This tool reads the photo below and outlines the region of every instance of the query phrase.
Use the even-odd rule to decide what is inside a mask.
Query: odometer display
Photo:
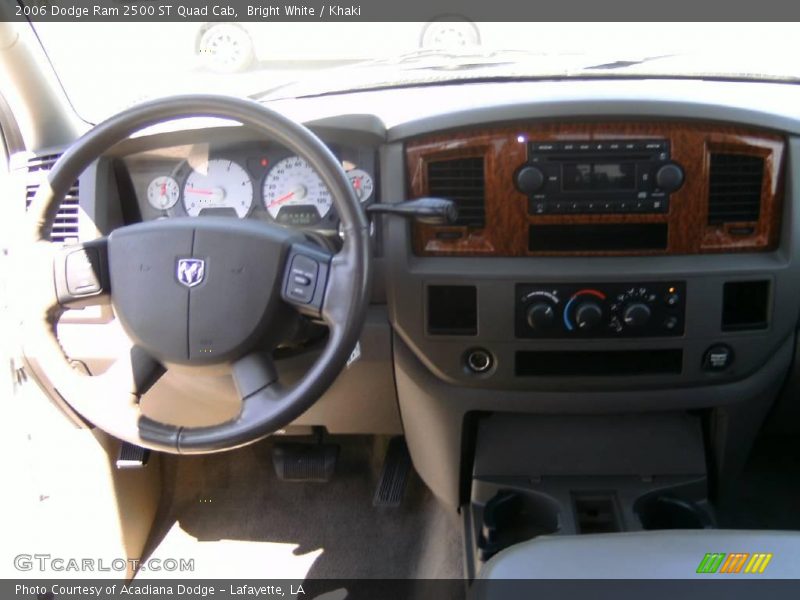
[[[276,221],[282,225],[295,226],[307,226],[312,225],[319,221],[319,215],[316,208],[312,206],[295,205],[283,207],[278,214]]]
[[[270,170],[264,181],[263,194],[265,206],[271,217],[279,224],[302,226],[315,224],[328,215],[332,205],[330,192],[317,174],[303,157],[291,156],[280,161]]]

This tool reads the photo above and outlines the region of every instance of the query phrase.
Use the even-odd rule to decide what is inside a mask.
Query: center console
[[[543,535],[567,535],[669,529],[707,529],[715,526],[714,514],[709,504],[705,453],[700,418],[680,414],[605,416],[572,416],[513,415],[498,413],[479,417],[476,425],[474,456],[470,474],[469,500],[462,508],[465,535],[468,578],[474,577],[491,557],[509,546]]]
[[[800,216],[792,208],[792,182],[784,174],[800,170],[799,141],[755,126],[686,119],[583,119],[504,123],[423,134],[387,145],[383,155],[382,184],[409,197],[450,197],[459,207],[459,220],[449,225],[385,222],[386,294],[394,335],[395,373],[401,414],[414,463],[430,488],[453,505],[473,499],[480,508],[498,493],[520,485],[532,493],[533,510],[560,503],[562,519],[571,518],[593,502],[624,504],[622,527],[644,526],[649,517],[626,518],[624,512],[657,489],[641,483],[607,482],[612,499],[596,497],[603,484],[549,489],[534,473],[513,474],[529,481],[494,480],[506,472],[471,473],[474,453],[483,445],[474,422],[503,412],[518,418],[559,414],[575,421],[586,415],[668,413],[678,417],[690,411],[721,423],[708,424],[726,469],[734,466],[732,440],[749,440],[784,379],[792,360],[800,283],[796,272],[800,251],[792,233],[800,228]],[[570,505],[573,491],[581,497],[578,505]],[[519,448],[520,456],[531,457],[537,453]],[[587,475],[567,469],[563,477]],[[602,426],[602,439],[609,440],[609,428]],[[703,480],[704,468],[691,472]],[[702,492],[687,499],[701,502]]]

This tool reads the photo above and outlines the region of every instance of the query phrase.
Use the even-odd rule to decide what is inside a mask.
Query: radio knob
[[[577,327],[581,330],[588,330],[593,328],[601,321],[603,314],[603,309],[597,302],[587,301],[578,305],[575,311],[575,320]]]
[[[543,187],[545,180],[544,173],[538,167],[532,166],[525,166],[518,171],[516,175],[516,182],[518,189],[524,193],[529,194],[535,193]]]
[[[555,323],[555,311],[552,305],[546,302],[537,302],[529,307],[527,311],[527,322],[532,329],[539,331],[548,329]]]
[[[680,188],[684,180],[684,173],[682,169],[678,164],[670,163],[659,168],[656,174],[656,183],[657,187],[666,192],[673,192]]]
[[[644,326],[649,320],[651,316],[651,310],[645,303],[632,303],[625,308],[623,315],[623,322],[629,327],[636,328]]]

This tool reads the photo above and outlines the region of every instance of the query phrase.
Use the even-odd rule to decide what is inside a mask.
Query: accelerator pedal
[[[116,469],[137,469],[145,467],[150,457],[150,450],[138,446],[124,441],[120,446],[116,462]]]
[[[407,484],[411,467],[411,461],[405,439],[399,435],[390,440],[384,460],[379,481],[373,500],[373,507],[390,507],[395,508],[401,505]]]
[[[329,482],[333,477],[340,447],[336,444],[322,443],[320,435],[316,442],[310,443],[294,442],[276,443],[273,448],[272,455],[273,464],[277,477],[283,481],[298,482]]]

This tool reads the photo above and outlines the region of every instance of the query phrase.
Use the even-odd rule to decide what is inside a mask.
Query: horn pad
[[[109,266],[112,302],[118,318],[134,342],[162,361],[187,364],[210,364],[228,361],[242,356],[279,318],[283,304],[279,295],[285,263],[291,244],[301,240],[298,235],[282,228],[260,222],[242,221],[226,218],[194,218],[163,220],[134,225],[113,231],[108,238]]]

